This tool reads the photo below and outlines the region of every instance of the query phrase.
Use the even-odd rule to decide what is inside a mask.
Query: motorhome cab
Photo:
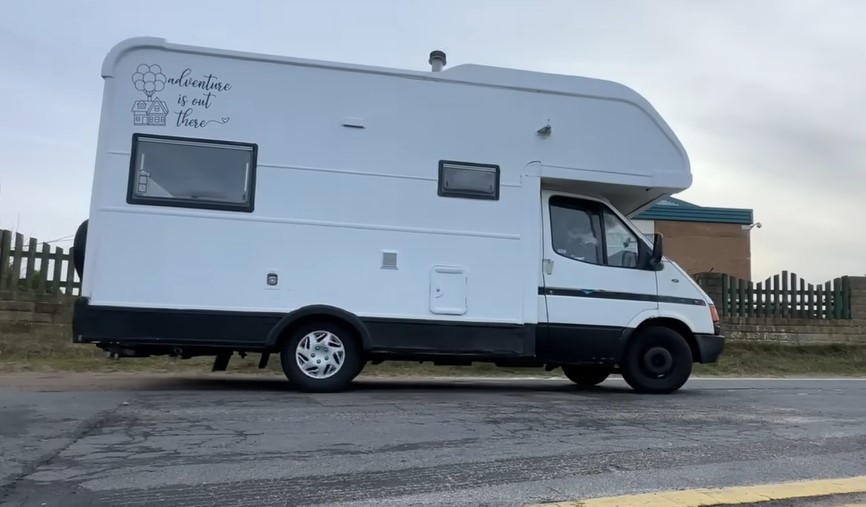
[[[90,213],[78,234],[76,264],[84,284],[74,317],[74,342],[95,344],[118,357],[214,355],[214,369],[223,370],[232,353],[278,353],[287,378],[301,390],[330,391],[345,388],[369,361],[405,360],[560,368],[576,384],[593,385],[618,372],[638,392],[677,391],[689,378],[694,362],[715,362],[724,347],[713,303],[682,269],[662,255],[662,237],[647,238],[627,219],[662,198],[691,186],[688,156],[673,132],[649,103],[629,88],[603,80],[465,64],[443,70],[445,54],[431,52],[432,72],[398,70],[175,45],[153,37],[124,40],[109,53],[103,65],[104,91]]]

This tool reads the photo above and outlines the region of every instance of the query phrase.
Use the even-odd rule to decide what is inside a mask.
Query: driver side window
[[[601,235],[601,226],[598,214],[595,207],[582,205],[579,201],[555,199],[551,201],[550,216],[552,235],[552,246],[555,252],[568,258],[594,264],[604,264]]]
[[[558,254],[568,258],[588,263],[624,268],[637,268],[639,256],[639,238],[612,211],[598,203],[563,197],[553,197],[550,202],[550,221],[552,248]]]

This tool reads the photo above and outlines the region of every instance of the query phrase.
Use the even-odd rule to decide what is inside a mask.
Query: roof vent
[[[428,60],[432,67],[432,72],[437,72],[441,71],[446,64],[446,55],[443,51],[435,50],[430,53],[429,60]]]

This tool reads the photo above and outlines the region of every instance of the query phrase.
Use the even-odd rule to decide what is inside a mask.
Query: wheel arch
[[[664,327],[673,330],[682,336],[689,346],[692,355],[693,361],[700,362],[701,355],[697,340],[694,333],[688,324],[683,321],[676,318],[663,316],[655,316],[644,320],[629,332],[623,343],[623,350],[626,350],[630,342],[635,339],[646,329],[652,327]]]
[[[366,351],[370,348],[371,339],[369,331],[362,321],[354,314],[343,309],[328,305],[310,305],[293,311],[282,318],[271,330],[267,338],[266,344],[269,349],[277,350],[281,342],[295,326],[315,320],[330,320],[347,326],[355,332],[359,338],[362,350]]]

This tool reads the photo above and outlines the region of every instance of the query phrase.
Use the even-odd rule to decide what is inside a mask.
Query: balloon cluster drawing
[[[132,81],[136,89],[146,95],[146,99],[136,99],[133,104],[132,112],[134,126],[165,126],[169,111],[168,105],[155,94],[164,90],[166,85],[166,78],[160,66],[155,64],[139,64],[132,76]]]
[[[163,74],[160,66],[155,64],[152,65],[142,64],[138,66],[136,72],[131,76],[136,89],[145,93],[149,100],[154,93],[162,91],[165,87],[167,77]]]

